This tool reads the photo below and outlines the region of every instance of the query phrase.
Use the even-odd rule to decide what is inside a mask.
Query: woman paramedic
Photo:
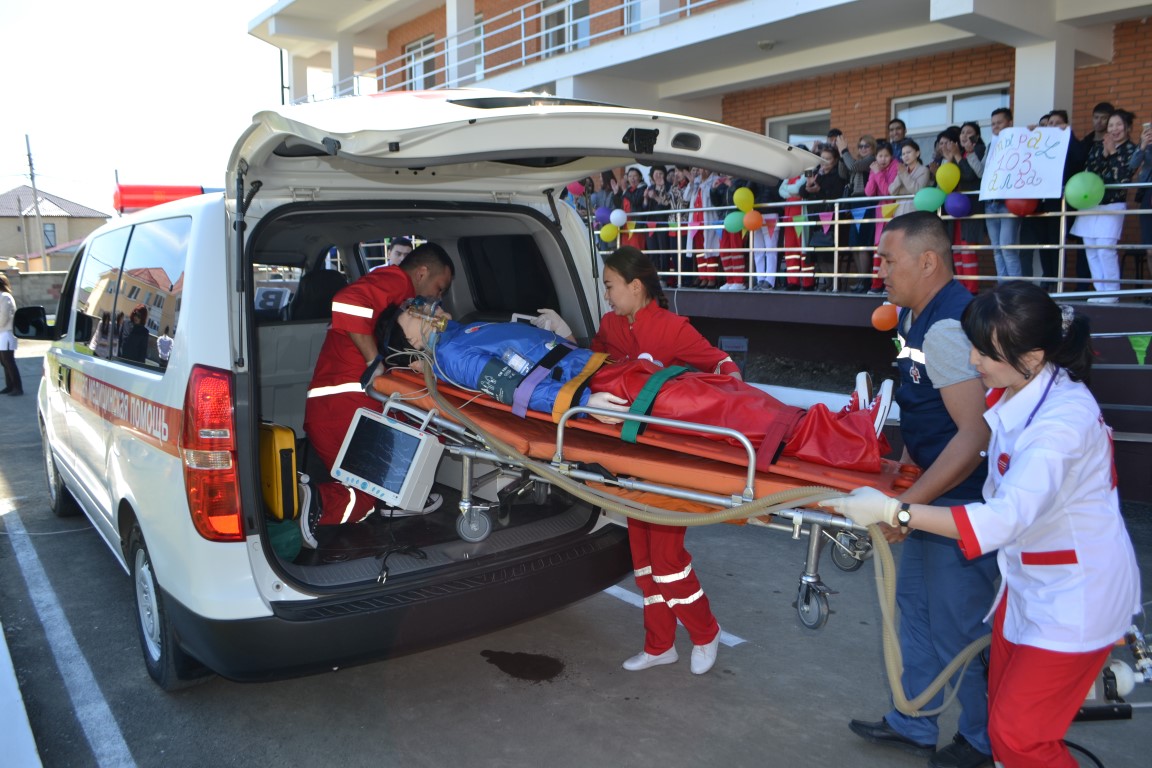
[[[986,419],[991,429],[988,478],[983,489],[985,502],[949,508],[899,502],[869,487],[824,503],[862,525],[877,523],[918,529],[957,539],[969,559],[996,549],[1002,584],[991,612],[993,635],[988,676],[989,734],[995,760],[1007,768],[1076,766],[1062,738],[1113,646],[1140,610],[1138,573],[1133,549],[1120,513],[1112,456],[1111,433],[1086,385],[1092,360],[1087,319],[1052,301],[1040,286],[1012,280],[973,300],[962,317],[962,326],[973,346],[972,361],[989,389]]]

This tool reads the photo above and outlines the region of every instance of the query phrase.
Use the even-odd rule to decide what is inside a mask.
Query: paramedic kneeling
[[[850,495],[823,503],[859,523],[897,525],[956,539],[968,559],[996,550],[1002,585],[985,620],[992,618],[992,641],[988,677],[989,732],[993,757],[1006,768],[1070,768],[1078,764],[1061,740],[1113,646],[1140,610],[1139,577],[1132,545],[1120,513],[1109,429],[1086,385],[1092,360],[1088,322],[1067,306],[1057,306],[1041,288],[1025,281],[1011,281],[973,300],[963,315],[963,329],[975,348],[971,357],[989,391],[986,418],[992,432],[983,502],[949,507],[902,503],[871,488],[859,488]]]
[[[377,358],[378,351],[375,333],[378,318],[382,310],[417,296],[438,300],[448,288],[454,275],[453,264],[444,249],[433,243],[424,243],[410,253],[396,269],[383,269],[370,272],[339,291],[332,301],[332,320],[316,363],[305,409],[304,428],[310,443],[327,468],[331,470],[357,408],[381,409],[380,403],[362,392],[360,380],[366,366]],[[304,545],[316,548],[315,526],[360,522],[372,513],[377,502],[375,498],[333,481],[315,484],[316,497],[300,516]],[[438,496],[429,503],[438,503]]]

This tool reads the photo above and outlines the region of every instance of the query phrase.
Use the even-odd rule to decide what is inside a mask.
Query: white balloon
[[[627,221],[627,213],[622,209],[614,209],[610,215],[610,222],[618,227],[624,227]]]

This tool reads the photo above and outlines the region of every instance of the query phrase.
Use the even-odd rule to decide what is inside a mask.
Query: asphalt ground
[[[619,662],[641,649],[641,610],[611,591],[548,615],[476,639],[392,660],[309,677],[265,684],[239,684],[217,678],[172,695],[157,689],[144,670],[134,628],[132,583],[83,518],[58,519],[48,510],[32,394],[41,367],[34,345],[25,345],[20,363],[28,396],[0,400],[0,616],[20,694],[40,758],[46,766],[421,766],[700,766],[922,766],[922,759],[864,743],[846,728],[850,718],[877,719],[889,706],[880,652],[879,616],[871,563],[852,573],[841,572],[825,557],[820,571],[833,590],[829,623],[817,632],[800,626],[792,605],[807,545],[783,532],[723,525],[694,529],[687,536],[695,567],[728,639],[712,672],[696,677],[688,671],[689,642],[682,631],[677,641],[681,662],[637,673],[624,672]],[[1069,738],[1096,753],[1109,768],[1146,765],[1152,750],[1152,686],[1139,685],[1129,699],[1142,705],[1132,720],[1073,724]],[[1145,595],[1152,594],[1152,509],[1126,504],[1125,511],[1143,568]],[[0,766],[27,766],[10,737],[18,719],[0,668]],[[954,708],[941,717],[941,746],[949,741],[956,725]],[[635,586],[625,580],[617,589],[635,598]],[[1126,649],[1112,655],[1132,663]]]

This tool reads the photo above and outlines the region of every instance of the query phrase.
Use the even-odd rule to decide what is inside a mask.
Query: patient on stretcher
[[[584,405],[626,412],[630,410],[670,419],[735,429],[745,435],[757,448],[757,468],[766,471],[780,454],[824,465],[868,472],[880,472],[882,456],[888,452],[887,441],[879,434],[890,403],[890,387],[883,388],[886,395],[873,400],[864,374],[849,406],[837,413],[820,403],[807,410],[783,403],[765,392],[727,375],[665,368],[657,362],[644,359],[613,363],[606,355],[579,348],[553,333],[523,323],[448,323],[443,331],[436,331],[416,313],[391,310],[382,317],[381,348],[390,350],[389,366],[423,362],[403,352],[421,349],[431,358],[437,378],[462,389],[482,392],[505,404],[523,418],[529,409],[553,415],[554,422],[571,406]],[[724,437],[653,425],[653,429],[718,439]]]

